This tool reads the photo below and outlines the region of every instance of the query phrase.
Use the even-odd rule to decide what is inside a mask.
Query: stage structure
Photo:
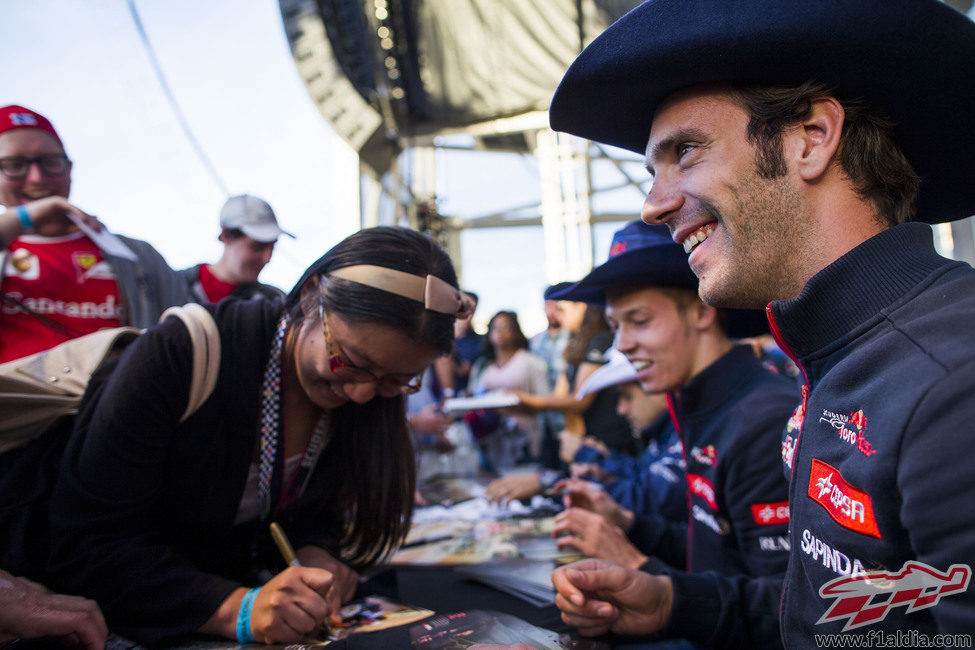
[[[635,217],[650,183],[639,157],[548,130],[546,110],[553,93],[566,68],[587,43],[640,0],[278,0],[284,25],[298,70],[313,101],[337,133],[358,153],[360,164],[360,221],[362,226],[407,221],[413,228],[430,233],[443,242],[461,269],[460,232],[466,228],[543,226],[547,280],[553,282],[581,277],[593,265],[593,225],[599,222],[627,221]],[[538,200],[480,215],[460,217],[440,213],[436,163],[448,151],[531,157],[538,170]],[[935,235],[943,254],[975,264],[972,219],[936,226]],[[606,208],[599,195],[619,193],[630,187],[623,211]],[[972,0],[951,0],[947,3],[964,12],[972,12]],[[500,197],[508,188],[496,188]]]
[[[279,0],[284,25],[298,70],[313,101],[337,133],[360,155],[361,226],[402,222],[439,238],[456,261],[461,262],[460,233],[463,229],[541,225],[544,236],[547,280],[553,282],[581,277],[593,266],[593,224],[627,220],[634,218],[650,183],[639,156],[600,146],[548,129],[547,106],[564,71],[585,45],[622,14],[638,4],[638,0]],[[538,201],[462,218],[440,213],[436,162],[465,151],[481,155],[530,157],[538,170]],[[600,209],[600,194],[627,191],[629,212]]]

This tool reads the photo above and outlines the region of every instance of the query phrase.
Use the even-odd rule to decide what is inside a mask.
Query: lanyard
[[[312,435],[308,442],[300,463],[287,482],[275,509],[276,513],[288,507],[297,501],[304,492],[321,453],[325,446],[329,418],[324,412],[319,419]]]
[[[261,391],[260,428],[260,451],[258,481],[258,492],[263,519],[267,519],[273,510],[277,512],[298,500],[307,486],[319,458],[325,446],[329,418],[327,413],[322,413],[309,440],[299,465],[285,485],[283,476],[281,484],[286,486],[274,507],[272,480],[275,473],[283,473],[283,453],[284,441],[283,430],[284,418],[281,412],[282,372],[282,354],[283,344],[288,325],[288,319],[286,314],[280,320],[273,340]]]

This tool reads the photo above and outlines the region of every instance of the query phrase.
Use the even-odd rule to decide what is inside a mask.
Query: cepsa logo
[[[788,501],[778,501],[780,502],[761,503],[751,504],[751,509],[755,523],[761,525],[788,524],[790,517]]]
[[[715,490],[712,483],[706,478],[698,474],[686,473],[686,479],[689,490],[694,494],[703,498],[709,507],[714,510],[718,510],[718,506],[716,502]]]
[[[847,483],[838,470],[826,463],[815,458],[812,461],[807,496],[823,507],[832,519],[845,528],[880,539],[881,535],[879,531],[870,495]]]
[[[818,592],[823,599],[837,599],[816,623],[820,624],[847,619],[842,631],[848,630],[876,623],[884,619],[893,607],[906,606],[906,613],[911,613],[937,605],[942,597],[962,593],[967,589],[971,576],[970,565],[957,564],[951,565],[947,572],[943,573],[926,564],[912,560],[905,563],[900,572],[893,574],[881,571],[833,579],[822,586]]]

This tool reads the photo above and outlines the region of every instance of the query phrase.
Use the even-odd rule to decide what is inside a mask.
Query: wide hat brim
[[[551,128],[644,154],[652,118],[660,102],[675,91],[698,84],[723,81],[764,84],[797,84],[812,80],[826,84],[842,97],[860,98],[885,112],[895,125],[893,136],[922,180],[915,220],[935,223],[955,220],[975,214],[975,184],[972,180],[975,131],[971,114],[975,99],[975,22],[936,0],[808,0],[798,3],[775,0],[649,0],[619,19],[588,46],[568,69],[553,99],[550,111]]]
[[[596,267],[580,280],[557,292],[552,292],[551,299],[581,302],[598,305],[606,305],[606,291],[611,288],[670,287],[688,288],[697,291],[698,279],[688,265],[687,257],[679,245],[642,247],[617,255]],[[767,318],[763,310],[725,309],[727,335],[731,338],[743,338],[769,333]]]

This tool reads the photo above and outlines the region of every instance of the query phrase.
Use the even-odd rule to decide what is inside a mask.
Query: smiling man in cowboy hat
[[[568,71],[552,103],[552,127],[643,153],[655,180],[644,206],[644,221],[667,224],[700,279],[700,296],[715,305],[750,307],[766,306],[774,335],[802,369],[805,396],[783,435],[781,459],[790,485],[790,561],[781,591],[781,639],[787,647],[813,647],[817,635],[856,630],[858,634],[971,632],[975,613],[975,589],[968,588],[975,548],[975,475],[965,462],[973,454],[971,394],[975,391],[975,270],[937,255],[926,224],[960,219],[975,212],[972,156],[975,134],[969,109],[975,102],[975,24],[936,0],[809,0],[800,4],[768,0],[650,0],[622,18],[588,47]],[[716,645],[751,646],[747,618],[759,583],[688,575],[650,576],[592,560],[554,574],[564,619],[585,632],[666,633]],[[889,601],[869,589],[888,584]]]

